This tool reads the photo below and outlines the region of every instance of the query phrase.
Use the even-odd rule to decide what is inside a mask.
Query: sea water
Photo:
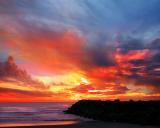
[[[60,102],[61,103],[49,102],[38,102],[30,103],[26,102],[24,103],[0,103],[0,127],[9,126],[21,126],[40,125],[60,125],[76,123],[78,121],[83,120],[82,118],[69,114],[65,114],[62,112],[72,105],[72,103]]]

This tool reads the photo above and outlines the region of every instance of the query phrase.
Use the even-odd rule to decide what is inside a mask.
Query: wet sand
[[[87,122],[81,122],[74,124],[57,125],[47,125],[31,126],[22,126],[8,127],[11,128],[158,128],[158,126],[155,126],[141,125],[132,124],[122,123],[106,122],[96,121],[89,121]]]

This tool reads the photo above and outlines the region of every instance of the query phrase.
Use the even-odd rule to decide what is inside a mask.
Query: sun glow
[[[58,85],[56,86],[52,86],[48,89],[52,92],[55,93],[65,92],[66,86]]]
[[[38,79],[41,83],[42,82],[47,85],[53,83],[54,81],[53,82],[53,77],[51,76],[36,76],[34,77],[37,81]]]
[[[87,85],[91,84],[90,83],[86,78],[82,77],[81,79],[81,83]]]

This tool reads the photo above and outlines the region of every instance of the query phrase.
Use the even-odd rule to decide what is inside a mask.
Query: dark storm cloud
[[[148,46],[149,49],[155,50],[159,50],[160,48],[160,38],[153,40]]]
[[[158,63],[160,63],[160,51],[158,51],[152,58],[153,62]]]
[[[98,43],[97,43],[93,45],[88,50],[87,48],[88,54],[90,57],[93,65],[101,67],[114,66],[115,64],[115,58],[114,54],[115,50],[114,48],[108,45],[106,45],[103,41],[102,43],[100,42]]]
[[[119,39],[118,49],[119,48],[120,48],[122,53],[125,53],[131,50],[140,50],[145,49],[145,44],[142,39],[132,38],[133,37],[129,37],[125,39],[121,38],[123,39]]]
[[[147,63],[149,62],[143,59],[138,59],[136,60],[132,60],[128,62],[130,63],[137,66],[141,66],[146,64]]]

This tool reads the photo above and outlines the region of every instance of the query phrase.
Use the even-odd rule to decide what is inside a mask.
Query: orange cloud
[[[15,46],[18,50],[15,54],[19,56],[22,60],[29,61],[30,61],[32,66],[32,64],[38,64],[43,68],[53,73],[58,73],[62,72],[62,73],[69,70],[75,70],[79,67],[77,65],[82,62],[85,57],[84,45],[84,41],[82,38],[71,32],[65,32],[55,36],[54,33],[48,36],[44,34],[46,33],[38,34],[33,33],[28,37],[21,38],[14,41],[15,45]]]
[[[6,94],[6,100],[24,100],[30,101],[31,96],[33,101],[40,100],[47,101],[58,100],[62,101],[67,99],[68,100],[76,100],[84,98],[93,99],[115,99],[113,98],[130,99],[128,98],[138,99],[138,94],[140,99],[147,99],[155,97],[156,99],[160,91],[158,85],[159,81],[159,77],[155,77],[159,70],[156,61],[155,65],[151,65],[150,59],[154,57],[155,60],[159,60],[157,58],[158,51],[154,49],[154,54],[148,47],[139,49],[130,47],[124,52],[121,51],[125,48],[116,48],[104,43],[100,45],[94,44],[90,46],[87,45],[87,41],[84,36],[79,36],[76,32],[72,31],[60,32],[52,32],[42,31],[38,32],[34,31],[30,33],[25,33],[20,34],[14,38],[5,36],[6,32],[3,36],[7,42],[5,47],[7,47],[8,53],[13,54],[16,58],[19,66],[24,68],[31,73],[31,76],[24,71],[18,70],[17,72],[18,67],[11,71],[14,75],[18,73],[18,78],[27,80],[28,81],[33,81],[29,83],[20,81],[16,79],[6,79],[5,84],[10,90],[3,90]],[[151,66],[156,67],[153,71],[147,72],[147,65],[152,68]],[[33,88],[28,88],[28,86],[36,86]],[[5,97],[4,92],[0,97]],[[23,98],[18,99],[18,96],[25,97]],[[44,92],[43,95],[41,94],[43,89]],[[1,83],[1,88],[4,88]],[[37,93],[36,97],[34,94]],[[4,85],[4,80],[2,82]],[[13,96],[14,98],[10,97]]]

